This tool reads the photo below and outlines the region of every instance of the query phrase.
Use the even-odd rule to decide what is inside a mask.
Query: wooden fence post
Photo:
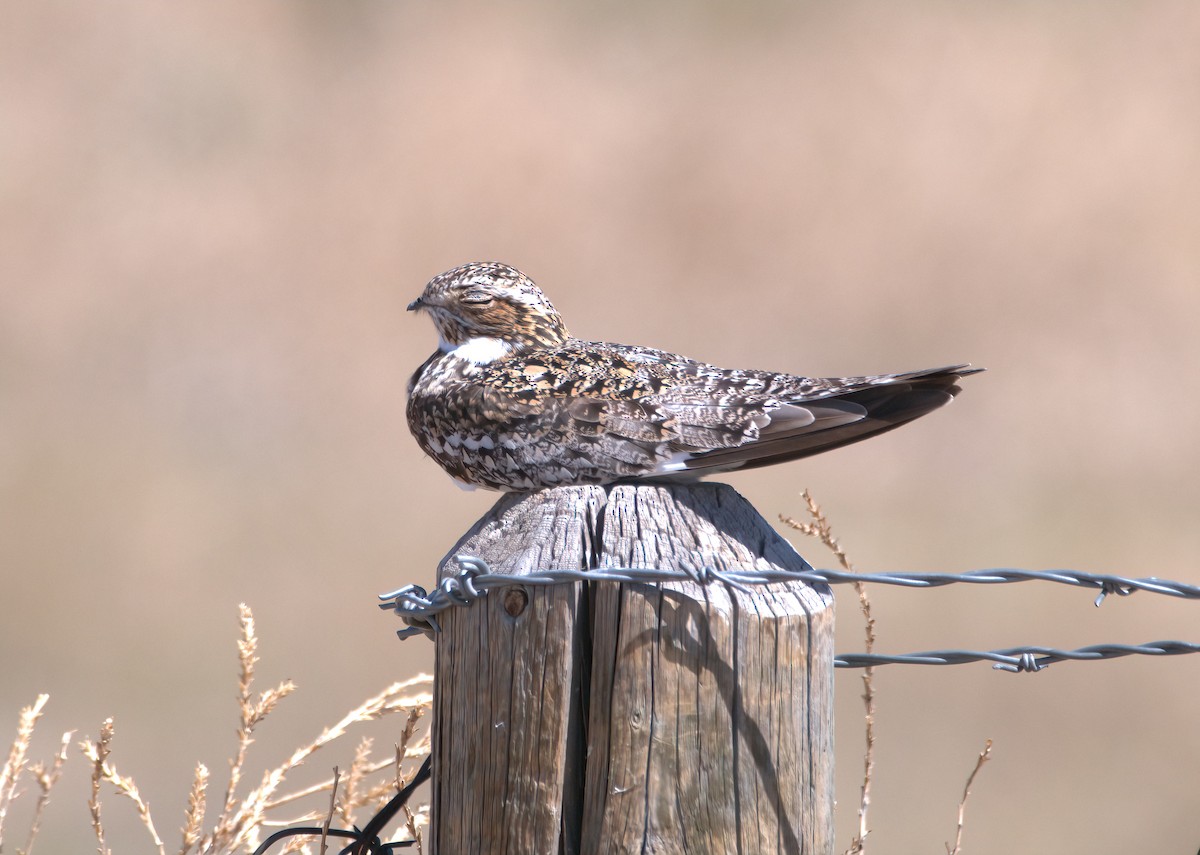
[[[799,853],[832,854],[832,598],[827,587],[788,582],[753,587],[750,595],[721,584],[670,583],[659,585],[603,582],[545,587],[521,586],[519,577],[537,570],[624,567],[805,570],[808,565],[735,490],[723,484],[575,486],[503,497],[460,541],[442,563],[441,574],[457,573],[456,555],[476,555],[513,579],[513,586],[494,590],[481,602],[440,615],[435,682],[431,851],[436,855],[592,855],[596,853]]]

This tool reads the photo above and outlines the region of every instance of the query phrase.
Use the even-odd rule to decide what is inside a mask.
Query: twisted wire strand
[[[1012,672],[1037,672],[1051,664],[1063,661],[1098,661],[1133,655],[1150,655],[1163,656],[1187,654],[1200,652],[1200,644],[1171,640],[1134,644],[1101,644],[1070,650],[1036,646],[1008,648],[994,651],[942,650],[900,655],[855,653],[835,655],[834,666],[841,668],[862,668],[890,664],[951,665],[992,660],[994,669]]]
[[[493,588],[514,585],[538,587],[596,581],[650,584],[691,581],[703,585],[719,583],[749,593],[749,585],[802,581],[809,584],[840,584],[867,582],[922,589],[958,584],[986,585],[1038,581],[1098,589],[1094,604],[1098,607],[1108,595],[1127,596],[1139,591],[1188,599],[1200,599],[1200,586],[1152,577],[1137,578],[1062,569],[1038,571],[1004,568],[970,571],[961,574],[888,572],[860,574],[836,570],[723,570],[683,563],[679,569],[617,568],[542,570],[519,576],[493,573],[486,561],[474,556],[457,556],[460,572],[443,578],[432,592],[411,584],[381,595],[380,608],[396,612],[409,626],[396,632],[400,638],[440,632],[437,615],[450,608],[469,606]],[[1035,672],[1060,661],[1096,661],[1132,655],[1178,655],[1200,652],[1200,644],[1178,641],[1159,641],[1136,645],[1102,644],[1071,650],[1034,646],[985,651],[951,649],[899,655],[855,653],[835,656],[834,665],[840,668],[860,668],[888,664],[948,665],[991,660],[995,669],[1013,672]]]

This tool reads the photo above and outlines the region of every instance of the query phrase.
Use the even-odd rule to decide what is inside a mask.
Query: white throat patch
[[[439,344],[439,349],[445,354],[477,364],[487,364],[504,358],[510,355],[512,349],[509,343],[497,338],[483,337],[474,337],[458,345],[453,345],[443,340]]]

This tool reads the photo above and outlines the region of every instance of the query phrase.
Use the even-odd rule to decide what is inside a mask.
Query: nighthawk
[[[598,484],[637,479],[692,479],[713,473],[769,465],[822,452],[895,428],[947,403],[959,392],[958,378],[983,370],[961,365],[889,375],[820,379],[754,370],[725,369],[648,347],[583,341],[571,337],[553,305],[528,277],[506,264],[471,263],[435,276],[408,309],[428,312],[438,330],[440,347],[414,374],[409,384],[408,423],[420,446],[461,485],[517,492],[570,484]]]

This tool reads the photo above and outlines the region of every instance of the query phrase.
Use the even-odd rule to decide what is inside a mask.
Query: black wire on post
[[[277,843],[287,838],[301,835],[335,837],[352,839],[352,843],[340,851],[339,855],[386,855],[398,849],[411,847],[417,841],[403,841],[384,844],[380,838],[382,832],[420,785],[431,778],[431,758],[427,757],[411,782],[388,801],[361,830],[331,829],[309,826],[287,828],[272,834],[254,851],[254,855],[263,855]]]

